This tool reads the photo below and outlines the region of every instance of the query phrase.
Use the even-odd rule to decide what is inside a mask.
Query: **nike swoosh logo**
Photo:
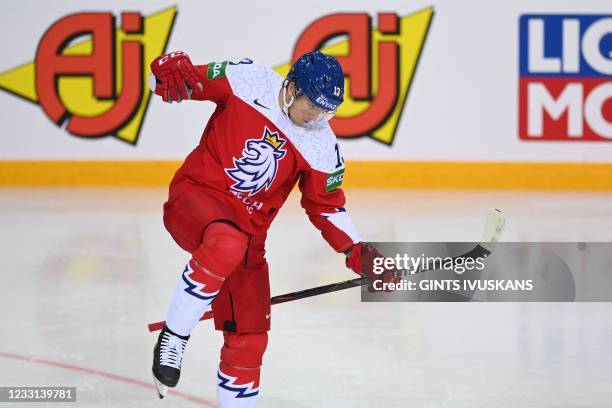
[[[266,319],[269,319],[271,314],[266,314]]]
[[[269,110],[269,108],[265,106],[258,102],[258,99],[255,99],[254,101],[254,105],[255,104],[261,107]]]

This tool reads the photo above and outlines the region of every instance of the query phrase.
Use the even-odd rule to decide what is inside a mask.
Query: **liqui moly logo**
[[[531,141],[612,141],[612,15],[523,15],[520,19],[519,138]]]

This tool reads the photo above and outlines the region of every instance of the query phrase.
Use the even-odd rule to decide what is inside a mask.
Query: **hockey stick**
[[[484,234],[480,243],[471,250],[452,259],[486,257],[492,253],[496,243],[502,235],[505,223],[505,218],[502,212],[496,209],[490,209],[487,216]],[[297,300],[365,285],[369,283],[366,278],[362,277],[311,288],[303,290],[271,297],[271,305]],[[148,328],[150,332],[161,330],[166,322],[164,321],[149,324]],[[432,270],[430,264],[420,267],[414,274]],[[209,319],[213,316],[212,311],[207,311],[200,319],[200,321]]]

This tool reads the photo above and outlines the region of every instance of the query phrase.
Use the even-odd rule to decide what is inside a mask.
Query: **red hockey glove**
[[[156,83],[150,85],[156,94],[162,96],[163,101],[171,103],[173,101],[180,102],[185,99],[190,99],[194,89],[203,90],[203,80],[191,62],[188,55],[181,51],[178,51],[160,56],[151,62],[150,67]]]
[[[360,243],[355,244],[347,254],[346,262],[346,266],[358,274],[365,277],[371,282],[369,288],[370,291],[377,291],[373,286],[373,282],[381,279],[383,283],[397,283],[402,279],[398,276],[395,276],[396,271],[385,269],[383,273],[377,273],[374,271],[375,261],[376,258],[386,258],[374,246],[360,242]],[[384,291],[393,291],[388,286],[384,286]],[[382,261],[378,261],[377,263],[380,268],[382,264]]]

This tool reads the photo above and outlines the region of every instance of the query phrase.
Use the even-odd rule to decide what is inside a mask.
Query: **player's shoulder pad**
[[[336,136],[327,122],[323,118],[316,128],[307,130],[296,126],[292,126],[292,131],[288,132],[288,136],[309,165],[314,170],[328,174],[336,173],[344,170],[344,163]]]
[[[235,67],[255,67],[259,65],[252,59],[247,57],[237,60],[232,60],[212,61],[207,64],[207,79],[212,80],[219,79],[227,77],[229,71],[235,71]]]
[[[269,67],[258,63],[250,58],[242,58],[244,59],[233,61],[227,61],[225,73],[234,94],[235,95],[246,101],[251,101],[257,98],[264,98],[266,94],[277,88],[282,80],[281,76]]]

